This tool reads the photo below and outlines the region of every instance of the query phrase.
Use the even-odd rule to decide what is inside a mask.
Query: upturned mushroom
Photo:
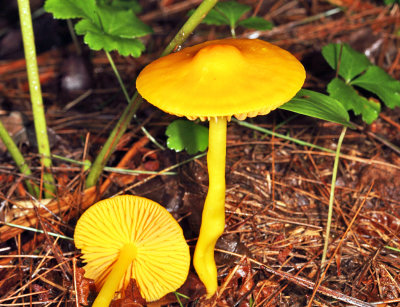
[[[142,297],[149,302],[154,301],[179,288],[187,278],[190,262],[190,253],[181,228],[177,222],[167,210],[157,203],[142,197],[127,195],[123,195],[100,201],[89,208],[80,218],[77,223],[74,235],[75,246],[82,250],[82,257],[86,263],[85,268],[85,277],[95,280],[96,289],[100,291],[93,305],[95,307],[109,306],[112,299],[120,296],[120,292],[125,289],[131,279],[135,279]]]
[[[144,68],[139,75],[136,82],[137,88],[142,97],[155,106],[168,113],[193,119],[209,120],[209,146],[207,156],[207,164],[209,175],[209,188],[202,215],[202,223],[193,261],[199,277],[206,287],[208,296],[212,296],[217,290],[217,271],[214,259],[214,249],[217,239],[222,235],[225,225],[225,170],[227,122],[234,116],[239,120],[266,114],[288,101],[299,91],[305,81],[305,71],[303,66],[293,55],[279,47],[258,39],[224,39],[205,42],[155,60]]]

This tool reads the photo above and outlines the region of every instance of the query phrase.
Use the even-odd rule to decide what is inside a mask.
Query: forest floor
[[[228,124],[227,159],[226,229],[216,248],[216,257],[220,287],[217,296],[206,300],[204,287],[193,270],[179,292],[190,297],[181,301],[187,306],[400,306],[400,109],[383,108],[377,120],[368,126],[355,116],[351,118],[357,128],[347,130],[342,146],[336,184],[333,215],[327,261],[328,268],[321,277],[321,262],[336,146],[343,126],[281,110],[247,121],[258,126],[320,147],[314,148],[262,133],[233,122]],[[58,184],[57,197],[44,208],[28,196],[17,168],[0,142],[0,306],[77,306],[91,303],[95,294],[82,275],[80,254],[71,240],[47,235],[52,231],[72,238],[76,222],[82,212],[97,200],[120,194],[140,195],[161,203],[179,220],[192,251],[196,242],[208,180],[205,156],[194,159],[186,153],[158,149],[140,130],[143,125],[160,143],[165,144],[165,128],[174,118],[144,103],[118,145],[108,166],[157,172],[172,171],[172,175],[126,175],[105,171],[97,188],[84,189],[85,171],[81,165],[54,157],[52,171]],[[266,31],[238,30],[238,37],[258,37],[290,51],[304,64],[307,72],[306,88],[326,93],[327,83],[336,75],[321,56],[321,47],[333,42],[346,42],[396,79],[400,80],[400,6],[365,0],[298,1],[284,0],[275,1],[247,0],[241,2],[251,5],[254,13],[274,23],[274,29]],[[52,20],[51,15],[44,14],[36,19],[40,74],[53,155],[78,161],[93,160],[127,104],[104,52],[91,52],[85,57],[77,56],[64,22]],[[33,172],[33,180],[40,184],[43,173],[33,135],[32,115],[22,50],[2,39],[0,47],[0,118],[21,149]],[[136,75],[148,63],[157,58],[187,17],[187,12],[199,4],[200,0],[140,1],[143,5],[142,19],[154,29],[154,34],[146,39],[147,50],[140,58],[124,57],[111,53],[130,93],[134,92]],[[227,27],[200,25],[187,41],[185,46],[231,35]],[[0,33],[19,35],[3,13],[0,18]],[[132,293],[128,293],[126,298],[116,302],[113,306],[142,306]],[[179,306],[175,294],[170,294],[152,305]],[[77,92],[60,85],[75,76],[81,83]],[[19,227],[45,229],[44,234]],[[42,1],[32,1],[34,9],[40,8]],[[2,4],[13,16],[15,8]]]

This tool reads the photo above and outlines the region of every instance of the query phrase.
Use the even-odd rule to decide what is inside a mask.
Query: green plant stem
[[[38,229],[30,227],[6,222],[2,222],[0,221],[1,224],[11,227],[17,228],[34,232],[39,233],[45,233],[45,231]],[[46,232],[47,235],[52,236],[59,238],[73,241],[73,238],[59,234],[51,232]]]
[[[127,106],[109,137],[93,163],[86,180],[85,184],[87,188],[94,186],[97,182],[101,174],[103,169],[114,150],[116,145],[124,133],[137,110],[143,100],[136,92],[130,100]],[[193,31],[212,8],[214,7],[218,0],[204,0],[186,22],[168,45],[161,55],[162,56],[166,55],[172,52],[176,47],[181,45]]]
[[[236,123],[242,126],[253,129],[254,130],[283,139],[288,140],[294,143],[312,148],[319,149],[319,150],[331,153],[336,153],[333,150],[326,148],[307,142],[297,139],[293,138],[289,136],[277,133],[264,128],[258,126],[247,122],[245,121],[240,121],[232,117],[231,121]]]
[[[122,174],[137,175],[143,174],[147,174],[154,175],[152,174],[162,175],[177,175],[177,172],[162,172],[162,174],[160,174],[160,171],[154,171],[136,170],[124,169],[112,167],[108,167],[106,166],[105,165],[104,170],[105,171]],[[90,161],[79,161],[72,159],[53,154],[52,153],[52,158],[58,159],[75,164],[80,165],[85,167],[83,168],[90,168],[91,164]]]
[[[74,30],[72,21],[71,19],[67,19],[67,23],[68,29],[72,39],[74,45],[77,53],[78,55],[82,55],[82,49],[79,42]]]
[[[115,74],[120,86],[127,101],[129,103],[131,99],[129,96],[128,92],[125,85],[113,60],[112,57],[109,52],[105,51],[106,55],[111,66]],[[141,126],[141,129],[144,134],[149,138],[149,140],[162,150],[165,150],[165,147],[158,143],[156,139],[149,133],[145,127]],[[134,115],[135,119],[136,119],[135,113]]]
[[[127,107],[122,114],[116,125],[112,131],[111,131],[110,135],[93,163],[85,182],[86,188],[90,188],[96,184],[102,172],[104,167],[114,151],[116,146],[121,138],[125,132],[133,116],[142,102],[142,98],[136,92],[134,96],[129,103]]]
[[[329,241],[331,224],[332,218],[334,198],[336,178],[337,176],[338,167],[340,155],[340,151],[341,147],[347,128],[347,127],[344,126],[340,135],[339,138],[337,146],[336,152],[333,169],[331,185],[329,202],[327,222],[325,235],[325,239],[323,252],[322,256],[321,265],[323,267],[326,259]]]
[[[176,47],[181,45],[188,37],[208,13],[216,4],[219,0],[204,0],[194,12],[172,40],[165,49],[161,55],[164,56],[172,52]]]
[[[6,130],[4,126],[0,120],[0,137],[17,166],[22,174],[29,177],[32,173],[30,169],[26,163],[23,156],[15,143],[11,137]],[[29,180],[24,180],[29,193],[37,197],[39,196],[39,191],[38,187],[33,185]]]
[[[389,249],[400,253],[400,249],[393,247],[389,246],[385,246],[386,249]]]
[[[105,53],[113,71],[116,76],[117,79],[120,86],[127,101],[129,102],[131,99],[129,96],[129,95],[117,68],[109,52],[105,51]]]
[[[235,25],[230,25],[230,29],[232,38],[236,38],[236,36]]]
[[[45,197],[49,197],[54,196],[55,188],[54,179],[51,173],[48,172],[52,164],[50,156],[50,147],[47,132],[47,128],[44,109],[39,77],[34,38],[29,0],[18,0],[18,4],[20,21],[23,41],[25,56],[27,73],[29,85],[32,108],[39,154],[41,155],[41,163],[45,170],[43,177],[45,192]]]

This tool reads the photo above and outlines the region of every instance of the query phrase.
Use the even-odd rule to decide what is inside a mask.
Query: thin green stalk
[[[0,222],[2,224],[11,227],[17,228],[34,232],[39,233],[46,233],[42,230],[26,226],[5,222]],[[63,239],[65,239],[73,241],[73,238],[59,234],[51,232],[46,232],[48,235]]]
[[[129,103],[130,99],[128,92],[125,85],[113,60],[109,52],[105,51],[106,55],[113,70],[119,83],[125,97],[128,103]],[[141,129],[144,134],[149,138],[149,140],[162,150],[165,150],[165,147],[158,143],[156,139],[149,133],[145,127],[141,126]],[[134,117],[136,118],[135,114]]]
[[[126,187],[125,189],[121,191],[117,194],[115,195],[120,195],[124,193],[124,191],[126,191],[134,188],[135,187],[145,183],[151,180],[157,176],[164,174],[167,172],[177,168],[185,164],[200,158],[207,155],[207,151],[203,153],[199,154],[188,159],[184,161],[178,163],[174,165],[168,167],[160,171],[156,174],[151,175],[138,182],[135,183],[130,186]]]
[[[231,35],[232,38],[236,38],[236,22],[235,22],[222,10],[221,10],[217,7],[214,9],[220,14],[226,18],[228,20],[230,20],[230,24],[229,24]]]
[[[231,34],[232,38],[236,38],[236,36],[235,27],[231,25],[230,30],[231,30]]]
[[[15,143],[11,137],[6,130],[4,126],[0,120],[0,137],[17,166],[22,174],[29,177],[32,173],[29,167],[26,163],[23,156]],[[31,183],[29,180],[24,180],[29,193],[38,197],[39,195],[39,188]]]
[[[340,152],[341,146],[347,129],[348,128],[344,126],[340,135],[337,146],[334,163],[333,169],[331,186],[328,211],[328,215],[326,229],[324,246],[321,263],[322,268],[323,267],[326,259],[329,241],[331,224],[332,218],[334,198],[335,186],[336,180],[339,161],[340,156]]]
[[[247,122],[245,121],[240,121],[234,118],[233,117],[231,121],[236,123],[240,125],[266,134],[271,135],[278,137],[282,139],[288,140],[292,142],[300,145],[309,147],[321,150],[326,152],[335,153],[333,150],[326,148],[307,142],[297,139],[293,138],[289,136],[277,133],[264,128],[258,126]]]
[[[94,186],[97,182],[101,174],[103,169],[114,150],[116,145],[126,130],[136,111],[143,100],[136,91],[127,106],[103,147],[94,161],[85,183],[87,188]],[[162,56],[166,55],[172,52],[177,46],[181,46],[186,39],[193,31],[212,8],[214,7],[218,0],[204,0],[187,21],[168,45],[161,55]]]
[[[180,307],[183,307],[183,303],[181,302],[180,297],[182,297],[186,299],[190,299],[191,298],[187,296],[176,291],[174,291],[174,293]]]
[[[39,77],[34,38],[29,0],[18,0],[18,4],[20,21],[23,41],[25,56],[27,73],[29,85],[32,108],[39,154],[41,155],[41,163],[45,168],[45,172],[43,176],[45,192],[45,197],[49,197],[54,196],[55,188],[54,179],[51,173],[48,172],[52,164],[50,156],[50,147],[47,132],[47,128],[44,109]]]
[[[113,71],[116,76],[117,79],[125,97],[128,102],[128,104],[131,99],[124,84],[122,79],[112,58],[109,52],[105,51],[105,53]]]
[[[137,175],[144,174],[148,174],[153,175],[151,174],[169,175],[177,175],[177,173],[175,172],[162,172],[164,173],[160,174],[160,171],[154,171],[136,170],[124,169],[113,167],[109,167],[105,166],[103,171],[105,171],[122,174]],[[84,169],[88,169],[91,165],[90,161],[79,161],[72,159],[53,154],[52,156],[53,158],[79,165],[84,166]]]
[[[116,125],[112,131],[111,131],[110,135],[93,163],[88,175],[86,179],[86,188],[90,188],[96,184],[102,172],[104,167],[114,151],[116,146],[121,138],[125,132],[133,116],[142,102],[142,99],[136,92],[134,96],[122,114]]]
[[[161,55],[164,56],[172,52],[177,47],[181,46],[182,44],[188,37],[208,13],[216,4],[219,0],[204,0],[194,12],[172,40],[165,49]]]
[[[71,19],[67,19],[67,23],[68,29],[75,47],[76,51],[78,55],[82,55],[82,49],[79,42],[77,37],[73,28],[73,24]]]
[[[233,118],[232,121],[242,126],[271,135],[284,139],[285,139],[300,145],[318,149],[326,152],[335,153],[335,157],[333,170],[328,211],[327,223],[325,237],[324,247],[322,257],[321,265],[323,266],[326,259],[328,246],[329,242],[330,230],[332,218],[335,187],[337,175],[338,165],[340,156],[340,152],[341,146],[347,129],[348,128],[344,126],[340,135],[337,146],[336,152],[332,150],[310,143],[277,133],[269,130],[249,123],[244,121],[240,121]]]
[[[393,247],[389,246],[385,246],[386,249],[392,250],[400,253],[400,249]]]
[[[249,123],[245,121],[240,121],[233,118],[232,121],[242,126],[271,135],[284,139],[288,140],[292,142],[300,145],[318,149],[326,152],[335,153],[335,159],[333,169],[332,179],[328,211],[328,215],[323,254],[321,263],[323,267],[325,261],[328,247],[330,233],[330,229],[332,218],[333,207],[335,187],[338,165],[340,154],[340,149],[347,129],[348,128],[344,126],[338,141],[337,148],[336,152],[332,150],[310,143],[300,140],[281,134],[277,133],[261,127]]]

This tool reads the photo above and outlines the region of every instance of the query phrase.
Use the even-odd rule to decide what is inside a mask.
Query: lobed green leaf
[[[106,6],[99,6],[97,11],[100,21],[101,30],[108,34],[113,36],[117,36],[123,38],[135,38],[143,36],[152,32],[151,28],[140,20],[131,10],[119,9],[114,7]]]
[[[112,6],[118,8],[127,10],[131,10],[136,14],[137,14],[141,13],[142,9],[142,8],[138,1],[136,0],[114,0],[109,4]],[[105,0],[98,0],[98,3],[101,4],[107,5],[109,1]]]
[[[214,9],[212,9],[203,20],[202,23],[204,23],[208,25],[214,25],[218,26],[225,25],[230,25],[229,20],[223,15],[219,12]],[[191,14],[195,11],[193,10],[188,14]]]
[[[91,49],[98,51],[99,50],[104,50],[110,52],[117,49],[119,53],[124,56],[128,56],[130,55],[134,57],[139,57],[143,51],[144,51],[145,47],[140,40],[136,39],[127,39],[111,37],[107,35],[96,33],[88,32],[84,37],[84,42],[89,45]]]
[[[356,116],[361,114],[362,118],[366,123],[370,124],[378,117],[380,110],[380,104],[373,101],[365,98],[359,95],[355,89],[350,85],[338,78],[334,78],[327,86],[327,90],[331,97],[335,98],[342,103],[346,110],[352,110]]]
[[[350,84],[360,87],[364,89],[377,95],[383,102],[387,107],[393,108],[396,106],[400,106],[400,82],[392,77],[382,69],[379,67],[374,65],[369,67],[364,74],[353,80]]]
[[[239,25],[249,29],[264,30],[269,30],[273,28],[273,26],[272,22],[268,21],[261,17],[254,16],[249,18],[248,18],[241,21],[237,24]]]
[[[151,28],[140,20],[131,9],[126,8],[132,6],[135,1],[129,0],[122,0],[114,1],[109,5],[105,5],[106,1],[100,1],[104,4],[96,4],[95,0],[66,0],[62,1],[56,0],[46,0],[45,9],[54,14],[54,18],[61,18],[65,19],[72,18],[82,18],[75,26],[75,31],[80,35],[84,35],[84,41],[92,50],[100,50],[111,51],[116,50],[122,55],[126,56],[131,55],[137,58],[144,51],[145,47],[141,41],[136,38],[152,33]]]
[[[46,0],[44,7],[45,11],[53,14],[54,18],[59,19],[84,18],[93,19],[95,18],[96,4],[95,0],[75,1],[77,0],[62,0],[64,1],[56,0]]]
[[[210,25],[228,25],[232,27],[235,27],[237,23],[242,16],[252,8],[250,6],[239,3],[235,1],[227,1],[225,2],[218,2],[212,10],[208,14],[203,20],[203,23]]]
[[[335,70],[339,69],[338,74],[345,79],[347,83],[367,69],[371,64],[368,58],[363,54],[358,52],[353,49],[347,44],[334,44],[332,43],[327,45],[322,48],[322,54],[330,66]]]
[[[206,150],[208,146],[208,128],[197,124],[191,121],[179,119],[174,121],[167,127],[166,132],[167,137],[168,135],[167,144],[168,148],[172,149],[178,152],[184,150],[186,150],[188,154],[194,154],[200,151]]]

